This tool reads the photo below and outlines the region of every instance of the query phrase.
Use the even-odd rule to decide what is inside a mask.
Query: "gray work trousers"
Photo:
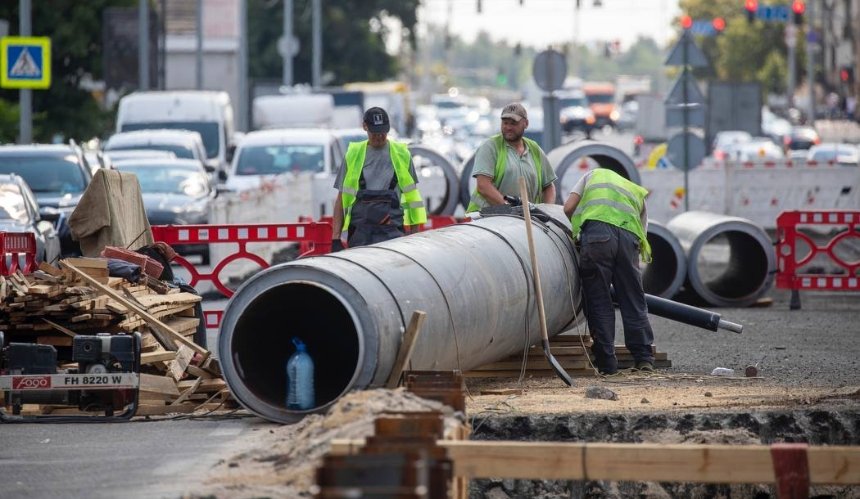
[[[580,237],[581,244],[580,259],[580,278],[582,283],[586,308],[585,312],[593,343],[592,349],[599,372],[610,374],[618,370],[614,349],[615,333],[615,313],[610,292],[610,284],[614,287],[616,297],[621,314],[626,346],[636,362],[648,361],[653,363],[654,359],[652,352],[653,334],[647,314],[647,307],[639,269],[639,253],[640,243],[637,236],[629,231],[600,221],[590,220],[583,225]]]

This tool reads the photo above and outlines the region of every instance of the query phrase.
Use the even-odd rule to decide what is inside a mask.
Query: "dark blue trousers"
[[[615,313],[610,292],[610,284],[614,287],[616,297],[621,314],[626,346],[636,361],[654,362],[652,351],[653,333],[647,314],[647,308],[639,267],[639,253],[640,243],[637,236],[631,232],[603,222],[590,220],[583,225],[581,234],[580,273],[586,308],[585,312],[593,343],[592,349],[599,372],[611,374],[618,370],[614,349],[615,333]]]

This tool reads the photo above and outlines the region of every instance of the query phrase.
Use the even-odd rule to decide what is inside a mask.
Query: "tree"
[[[81,82],[88,77],[98,81],[102,74],[102,13],[107,6],[132,6],[137,4],[136,0],[88,0],[84,2],[73,0],[53,0],[49,2],[32,1],[32,36],[51,36],[52,85],[48,90],[33,90],[33,136],[35,141],[46,142],[56,135],[84,140],[101,135],[110,119],[110,112],[100,109],[98,102],[91,93],[81,88]],[[10,122],[10,113],[18,113],[18,107],[10,105],[18,102],[19,94],[18,90],[1,90],[0,100],[5,101],[0,107],[0,125]],[[18,35],[19,2],[2,2],[0,6],[0,19],[10,20],[10,35]],[[13,136],[7,126],[0,126],[0,142],[14,142],[18,131],[16,125]]]
[[[331,74],[331,80],[325,84],[340,84],[352,81],[374,81],[395,78],[399,70],[397,59],[386,51],[386,41],[391,36],[414,47],[418,0],[362,0],[361,2],[351,1],[323,1],[322,37],[323,51],[323,74]],[[279,78],[283,73],[282,57],[277,52],[277,41],[283,34],[283,5],[282,1],[250,0],[248,16],[249,48],[249,76],[256,78]],[[299,41],[301,49],[293,61],[293,82],[306,83],[311,82],[312,60],[312,17],[311,0],[294,0],[294,32]],[[389,33],[389,17],[398,20],[403,29],[398,33]]]

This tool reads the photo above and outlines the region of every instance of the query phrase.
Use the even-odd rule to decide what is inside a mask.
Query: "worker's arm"
[[[567,218],[571,218],[581,198],[579,194],[575,193],[571,193],[565,203],[563,209],[565,214]]]
[[[543,203],[550,204],[554,204],[556,197],[556,190],[554,182],[546,186],[543,190],[542,195]]]
[[[495,186],[491,177],[484,175],[476,175],[477,185],[477,192],[491,205],[498,205],[507,204],[504,199],[503,195],[501,193]]]
[[[342,193],[339,191],[334,202],[333,217],[333,232],[332,239],[340,239],[343,225],[344,216],[342,202]]]

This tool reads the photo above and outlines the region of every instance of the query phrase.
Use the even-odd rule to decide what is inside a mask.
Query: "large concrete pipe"
[[[556,185],[557,203],[564,203],[571,189],[584,171],[598,167],[607,168],[632,181],[641,185],[640,175],[631,157],[619,149],[608,144],[589,140],[579,140],[558,147],[547,153],[548,158],[553,166],[558,178]],[[593,162],[586,161],[586,168],[582,167],[582,161],[589,157]]]
[[[647,238],[652,250],[652,262],[646,265],[643,270],[642,277],[643,287],[646,293],[663,298],[671,298],[679,291],[685,280],[687,269],[686,255],[678,238],[661,223],[649,219],[648,223]]]
[[[439,203],[434,197],[428,205],[430,214],[437,215],[454,215],[459,201],[458,188],[458,174],[451,162],[441,154],[426,146],[410,143],[409,147],[419,178],[419,187],[426,197],[429,193],[423,191],[421,183],[424,179],[424,172],[431,172],[435,168],[440,169],[444,179],[444,192],[438,194]]]
[[[234,396],[250,411],[274,422],[293,423],[307,413],[325,409],[348,391],[384,385],[393,366],[405,328],[413,312],[420,309],[428,313],[411,357],[411,370],[468,370],[513,354],[541,341],[525,228],[522,218],[511,216],[491,216],[476,221],[412,235],[379,244],[293,261],[266,269],[245,282],[227,304],[221,325],[219,347],[224,377]],[[581,320],[578,276],[570,240],[565,231],[553,225],[536,223],[534,231],[549,335],[573,328]],[[289,340],[296,335],[302,339],[316,363],[316,407],[308,411],[288,410],[285,406],[285,364],[292,351]],[[566,225],[560,205],[539,205]]]
[[[776,271],[776,259],[772,241],[762,227],[746,219],[708,212],[692,211],[675,216],[666,227],[677,236],[687,256],[688,267],[685,289],[679,296],[682,301],[703,302],[714,306],[729,307],[742,307],[751,305],[771,289]]]

